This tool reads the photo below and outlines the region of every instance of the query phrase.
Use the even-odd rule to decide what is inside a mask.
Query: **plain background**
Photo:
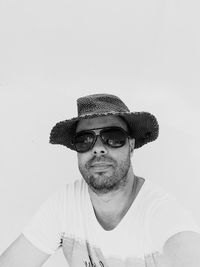
[[[191,211],[200,225],[199,201],[200,173],[199,167],[200,151],[199,132],[200,128],[199,85],[200,60],[199,11],[200,5],[197,1],[175,0],[111,1],[107,0],[95,1],[41,0],[29,1],[0,0],[0,158],[1,162],[0,175],[0,254],[18,236],[25,225],[44,200],[66,183],[80,177],[77,165],[76,153],[62,146],[49,145],[49,134],[52,127],[59,121],[76,116],[77,112],[76,101],[78,97],[94,93],[109,93],[118,95],[132,111],[148,111],[156,116],[160,125],[160,134],[156,141],[136,150],[132,162],[135,173],[159,184],[178,199],[183,205]],[[60,249],[45,265],[46,267],[67,266],[66,262]]]

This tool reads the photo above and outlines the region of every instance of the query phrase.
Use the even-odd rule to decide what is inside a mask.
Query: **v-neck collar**
[[[87,187],[87,197],[89,210],[90,218],[92,221],[93,226],[94,224],[95,230],[105,233],[112,234],[119,230],[123,226],[134,211],[144,193],[147,183],[147,181],[140,177],[138,177],[144,180],[143,184],[136,196],[136,197],[129,208],[126,212],[126,213],[117,225],[111,230],[105,230],[98,220],[95,214],[94,208],[90,197],[88,185],[86,183]]]

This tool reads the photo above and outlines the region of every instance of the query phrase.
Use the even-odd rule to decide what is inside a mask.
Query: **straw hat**
[[[58,144],[63,145],[73,150],[75,150],[73,143],[73,138],[75,134],[77,122],[84,119],[89,118],[112,115],[119,116],[126,121],[129,128],[129,132],[131,137],[135,139],[135,148],[143,147],[143,145],[153,141],[158,137],[159,127],[157,120],[154,115],[148,112],[131,112],[128,108],[119,97],[109,94],[93,94],[77,99],[78,116],[58,122],[52,129],[50,134],[50,138],[49,142],[52,144]]]

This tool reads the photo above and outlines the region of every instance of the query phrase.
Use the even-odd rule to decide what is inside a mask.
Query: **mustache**
[[[94,156],[94,157],[89,160],[86,164],[86,167],[91,167],[91,165],[99,162],[109,164],[111,164],[115,166],[116,164],[116,160],[115,162],[112,158],[103,156],[99,157]]]

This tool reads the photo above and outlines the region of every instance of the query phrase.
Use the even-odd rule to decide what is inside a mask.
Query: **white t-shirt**
[[[58,248],[62,247],[65,256],[68,262],[71,267],[148,267],[157,267],[156,263],[162,253],[162,249],[165,242],[168,238],[177,233],[183,231],[194,231],[200,233],[200,228],[196,223],[191,213],[183,208],[177,200],[166,192],[159,186],[154,184],[148,180],[146,180],[133,203],[126,214],[116,228],[110,231],[104,230],[96,218],[88,191],[88,186],[83,179],[79,179],[74,182],[67,184],[58,192],[57,192],[44,203],[22,232],[29,241],[39,249],[49,254],[53,254]]]

